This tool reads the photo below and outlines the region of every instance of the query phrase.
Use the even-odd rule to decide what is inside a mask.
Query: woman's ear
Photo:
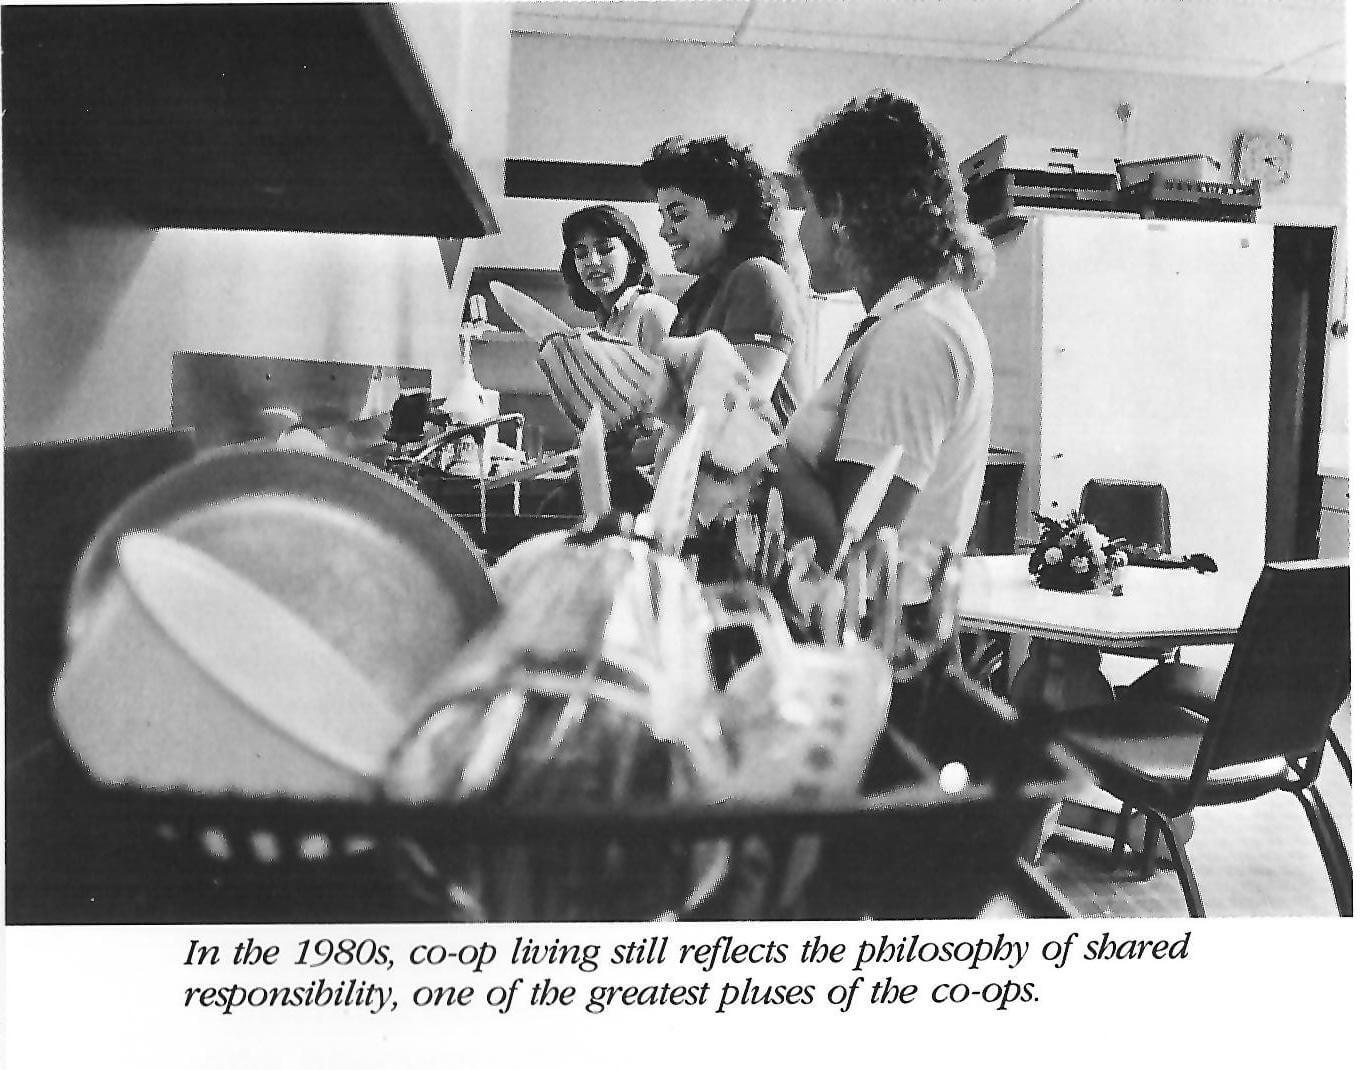
[[[840,193],[836,198],[833,214],[829,217],[825,217],[831,226],[835,239],[834,257],[839,268],[852,281],[853,285],[864,276],[864,268],[862,262],[851,242],[851,235],[843,221],[844,207]]]
[[[720,213],[721,225],[724,232],[730,232],[736,227],[738,216],[737,210],[730,209]]]
[[[848,230],[842,221],[844,212],[842,197],[838,193],[832,215],[826,218],[836,239],[836,254],[839,262],[845,266],[849,266],[851,260],[850,237]]]
[[[832,214],[829,218],[835,232],[844,240],[846,239],[846,230],[842,223],[844,215],[844,205],[842,196],[839,192],[835,197],[835,202]]]

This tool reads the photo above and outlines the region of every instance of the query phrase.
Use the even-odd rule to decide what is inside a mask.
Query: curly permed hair
[[[969,222],[960,177],[952,171],[939,134],[924,122],[919,107],[913,102],[882,90],[862,99],[852,99],[795,146],[790,159],[823,216],[839,214],[854,251],[878,283],[889,286],[910,274],[926,284],[957,276],[973,288],[986,281],[993,269],[994,250],[980,228]]]
[[[636,286],[645,291],[653,289],[654,281],[648,267],[648,257],[640,235],[631,219],[618,209],[606,204],[598,204],[577,210],[565,218],[562,225],[564,250],[560,264],[560,271],[573,303],[583,311],[597,312],[602,308],[599,299],[586,288],[577,269],[572,243],[581,235],[588,232],[599,237],[621,239],[629,253],[629,266],[623,288],[615,293],[615,298],[630,286]]]
[[[741,261],[758,255],[785,267],[784,244],[778,228],[780,204],[777,181],[754,157],[749,147],[740,146],[723,136],[692,140],[674,136],[656,145],[640,170],[644,182],[655,190],[673,187],[702,200],[710,213],[716,215],[729,211],[736,212],[736,223],[727,236],[728,254]]]

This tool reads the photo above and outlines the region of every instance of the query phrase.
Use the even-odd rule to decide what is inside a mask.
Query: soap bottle
[[[484,327],[482,314],[479,320],[464,322],[459,330],[460,351],[458,369],[449,389],[445,407],[455,425],[477,424],[490,416],[486,394],[475,377],[471,359],[472,343]],[[472,477],[481,476],[481,448],[475,436],[464,436],[452,445],[451,461],[443,466],[454,474]],[[472,297],[471,302],[472,314],[483,313],[483,308],[476,305],[478,297]],[[485,433],[480,431],[481,441],[486,441]]]

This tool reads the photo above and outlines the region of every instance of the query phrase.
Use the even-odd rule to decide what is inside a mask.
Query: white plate
[[[416,699],[494,613],[497,602],[487,574],[465,534],[426,498],[376,469],[342,457],[253,446],[236,446],[214,451],[174,470],[139,491],[106,521],[79,561],[68,602],[68,647],[76,661],[89,637],[109,635],[108,616],[128,610],[129,586],[119,567],[118,547],[132,532],[156,532],[190,548],[271,598],[371,686],[384,708],[395,711],[404,729],[419,715]],[[161,693],[153,677],[140,701],[194,715],[176,693]],[[117,660],[101,671],[117,673]]]

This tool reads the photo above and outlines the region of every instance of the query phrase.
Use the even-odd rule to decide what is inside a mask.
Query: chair
[[[1146,816],[1143,875],[1151,875],[1157,834],[1163,836],[1177,872],[1191,916],[1204,916],[1202,901],[1189,859],[1175,833],[1174,820],[1200,807],[1245,802],[1281,789],[1293,793],[1302,805],[1324,861],[1340,914],[1351,915],[1352,871],[1346,848],[1315,785],[1333,718],[1350,690],[1349,565],[1345,562],[1310,561],[1267,564],[1249,600],[1229,663],[1209,704],[1195,689],[1192,709],[1174,702],[1180,682],[1198,680],[1160,666],[1176,689],[1167,695],[1164,676],[1128,690],[1118,704],[1075,710],[1061,717],[1062,738],[1093,773],[1099,785],[1122,802],[1113,850],[1115,864],[1123,857],[1128,819],[1138,811]]]
[[[1125,689],[1128,698],[1167,701],[1209,716],[1217,697],[1223,673],[1217,669],[1174,662],[1165,662],[1150,669]],[[1349,754],[1333,726],[1329,731],[1328,743],[1343,771],[1348,783],[1352,783],[1352,767]]]
[[[1079,511],[1101,531],[1113,538],[1125,538],[1132,544],[1158,547],[1160,553],[1171,553],[1171,520],[1168,493],[1162,484],[1143,481],[1095,478],[1088,481],[1082,489]],[[1150,647],[1119,655],[1165,662],[1179,659],[1179,648]]]
[[[1163,554],[1171,551],[1171,528],[1169,498],[1165,487],[1158,483],[1116,479],[1096,479],[1088,480],[1082,490],[1079,509],[1100,531],[1114,538],[1126,538],[1130,543],[1158,546]]]

